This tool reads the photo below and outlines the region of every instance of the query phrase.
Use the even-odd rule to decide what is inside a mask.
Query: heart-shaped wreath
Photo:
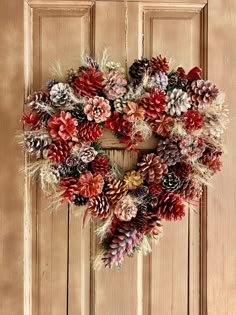
[[[96,220],[101,242],[101,259],[107,267],[120,266],[126,254],[131,257],[135,251],[150,249],[150,241],[158,236],[161,230],[161,220],[178,220],[184,217],[186,204],[195,205],[202,192],[202,185],[208,182],[212,175],[221,169],[222,142],[221,137],[226,124],[228,111],[224,103],[224,99],[214,83],[201,79],[201,68],[195,67],[187,73],[180,67],[170,71],[168,60],[160,55],[156,58],[135,60],[129,69],[129,80],[118,63],[104,61],[99,64],[89,57],[84,58],[84,64],[76,70],[70,69],[63,80],[49,80],[46,90],[35,92],[29,96],[26,103],[29,108],[28,113],[23,113],[22,121],[30,127],[24,133],[24,149],[37,159],[29,167],[31,173],[39,170],[42,188],[47,191],[49,186],[62,203],[68,202],[84,210],[84,221],[88,214]],[[120,142],[126,144],[126,150],[136,150],[136,143],[146,141],[151,135],[159,138],[156,149],[152,152],[142,155],[135,169],[125,172],[111,161],[102,149],[99,141],[105,127],[110,130],[118,137]]]

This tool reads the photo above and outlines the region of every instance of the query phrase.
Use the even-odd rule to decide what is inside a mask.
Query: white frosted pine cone
[[[53,85],[50,91],[50,98],[53,103],[53,106],[56,107],[65,106],[71,99],[71,95],[72,91],[69,85],[70,84],[60,82],[58,83]]]
[[[182,90],[176,88],[171,91],[168,92],[166,98],[167,105],[166,106],[166,112],[172,116],[179,116],[183,113],[187,111],[191,106],[188,100],[188,94]]]

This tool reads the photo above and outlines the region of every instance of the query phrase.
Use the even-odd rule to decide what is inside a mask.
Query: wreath
[[[39,171],[42,189],[48,192],[50,188],[56,199],[63,203],[67,202],[76,206],[83,212],[83,222],[89,217],[96,221],[101,252],[97,261],[103,262],[105,267],[120,266],[126,255],[133,256],[136,251],[150,252],[150,242],[158,237],[161,231],[161,220],[179,220],[184,217],[186,205],[195,206],[202,193],[202,185],[207,183],[211,177],[221,169],[222,143],[222,134],[226,125],[228,112],[222,95],[214,83],[201,78],[202,69],[195,67],[186,73],[182,66],[170,71],[168,60],[160,55],[156,58],[135,60],[129,69],[129,75],[122,69],[120,64],[102,59],[99,64],[90,57],[84,58],[84,63],[76,70],[70,69],[62,80],[48,80],[46,89],[35,92],[27,98],[26,104],[29,109],[23,113],[22,121],[26,126],[23,136],[24,150],[34,158],[28,168],[30,175]],[[115,163],[111,162],[108,156],[102,149],[100,140],[105,128],[113,132],[126,149],[138,152],[137,145],[152,136],[157,138],[157,147],[152,151],[141,154],[135,169],[125,172]]]

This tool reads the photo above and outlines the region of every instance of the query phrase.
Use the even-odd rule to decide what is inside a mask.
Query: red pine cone
[[[55,163],[61,163],[65,161],[70,154],[71,149],[70,148],[66,142],[62,140],[59,140],[54,142],[49,146],[48,153],[49,159]]]
[[[123,119],[123,115],[116,111],[114,112],[113,112],[112,116],[107,119],[105,123],[105,127],[108,129],[112,130],[113,132],[117,132],[121,135],[128,137],[130,137],[132,133],[132,124],[129,122]]]
[[[174,120],[171,116],[162,114],[164,115],[159,115],[156,119],[148,118],[147,121],[153,131],[159,135],[163,137],[167,137],[170,133],[172,129],[174,124]]]
[[[164,112],[166,105],[164,92],[159,92],[156,88],[149,93],[146,93],[139,103],[144,108],[146,112],[146,116],[152,119],[156,119],[157,117],[161,116],[162,112]]]
[[[184,128],[188,131],[190,132],[192,131],[201,129],[203,126],[203,118],[201,114],[195,110],[188,110],[188,111],[184,113],[181,117],[181,121],[182,120],[184,124]]]
[[[30,128],[32,130],[36,130],[40,128],[40,118],[39,114],[36,114],[38,113],[32,111],[31,109],[30,112],[28,114],[23,112],[22,115],[21,121],[25,124],[31,125]]]
[[[153,210],[148,210],[146,214],[147,219],[147,223],[146,228],[144,234],[147,235],[152,235],[153,238],[157,238],[158,236],[161,232],[161,227],[162,227],[161,223],[161,219],[159,214],[155,212],[151,211]]]
[[[169,70],[169,66],[168,61],[166,58],[167,57],[163,57],[160,55],[158,56],[156,57],[158,58],[154,58],[154,56],[150,61],[151,71],[152,69],[152,74],[156,73],[157,71],[166,72]]]
[[[180,163],[176,163],[172,168],[173,171],[178,177],[183,178],[187,178],[191,173],[193,169],[191,165],[192,164],[185,163],[187,162],[178,162]]]
[[[161,185],[156,184],[152,184],[147,188],[149,188],[149,192],[154,195],[158,195],[163,192]]]
[[[161,179],[163,175],[167,172],[167,168],[166,164],[164,164],[161,158],[153,153],[148,154],[143,156],[141,162],[137,164],[139,166],[138,170],[145,180],[150,184],[154,183],[158,183]]]
[[[166,220],[180,220],[184,217],[185,213],[184,206],[180,197],[180,196],[175,193],[171,192],[167,192],[169,193],[164,193],[159,196],[159,200],[157,208],[160,217]]]
[[[89,199],[87,211],[85,212],[90,212],[92,216],[102,219],[107,218],[109,214],[109,203],[107,198],[104,194],[100,194],[100,195],[93,197],[90,199]],[[85,215],[86,217],[86,214]]]
[[[205,151],[207,152],[204,152],[203,156],[201,159],[201,163],[208,167],[213,173],[216,173],[220,171],[222,167],[222,163],[221,158],[222,152],[213,152],[209,150]]]
[[[196,201],[201,197],[202,193],[202,185],[199,183],[192,180],[185,180],[180,188],[176,191],[182,198],[188,202],[192,201]]]
[[[93,142],[97,140],[101,137],[102,133],[102,126],[94,122],[91,122],[85,121],[81,123],[80,123],[77,128],[78,133],[78,137],[81,141],[86,142]]]
[[[83,96],[87,96],[91,97],[99,94],[102,90],[102,80],[103,74],[92,67],[90,67],[90,69],[86,71],[82,69],[82,72],[77,78],[74,83],[74,89],[76,93],[81,95]]]
[[[78,193],[78,179],[73,177],[66,177],[62,179],[60,183],[60,188],[65,190],[65,192],[61,195],[62,199],[63,197],[62,202],[68,202],[72,203],[74,199],[76,193],[77,195]]]
[[[100,156],[96,158],[91,162],[91,166],[94,173],[98,173],[103,174],[107,173],[109,165],[109,163],[107,159],[104,157]]]

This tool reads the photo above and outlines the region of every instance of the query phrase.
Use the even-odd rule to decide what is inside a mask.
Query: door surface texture
[[[232,120],[236,114],[233,95],[236,85],[236,50],[235,46],[236,26],[236,2],[232,0],[171,0],[127,1],[128,19],[125,18],[125,1],[35,0],[0,0],[1,44],[0,54],[1,76],[1,130],[0,223],[0,315],[195,315],[236,315],[236,255],[235,168],[236,149],[234,143],[236,129],[233,119],[226,133],[227,154],[224,158],[223,172],[214,179],[212,187],[205,189],[197,211],[189,210],[183,220],[178,222],[164,222],[162,236],[157,244],[153,246],[151,255],[145,256],[139,254],[132,258],[126,258],[121,271],[103,269],[94,271],[92,262],[98,250],[92,223],[83,228],[77,211],[66,205],[57,210],[50,206],[51,202],[42,192],[38,183],[27,178],[18,170],[28,162],[14,138],[21,129],[20,118],[25,97],[34,90],[43,89],[58,64],[63,74],[72,67],[77,68],[81,62],[81,55],[85,53],[99,59],[106,47],[111,59],[125,66],[126,54],[128,65],[141,56],[149,58],[161,54],[172,60],[173,66],[181,65],[187,70],[197,65],[203,69],[203,78],[213,80],[226,94]],[[128,151],[107,131],[103,136],[102,144],[111,159],[127,170],[134,167],[137,162],[137,153]],[[151,140],[139,146],[141,151],[152,149],[153,141]],[[127,24],[127,38],[125,31],[125,20]]]

